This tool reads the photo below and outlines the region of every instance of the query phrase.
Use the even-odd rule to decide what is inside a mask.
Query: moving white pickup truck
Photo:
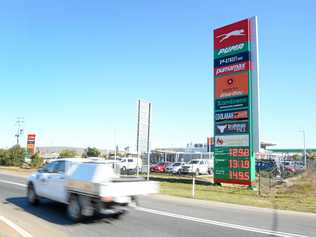
[[[145,195],[159,192],[159,183],[151,181],[146,181],[142,178],[132,177],[120,177],[120,164],[114,161],[106,161],[98,159],[84,159],[70,158],[68,159],[58,159],[47,164],[29,177],[27,188],[27,193],[28,201],[33,205],[37,204],[41,198],[46,198],[55,201],[67,204],[67,212],[70,219],[74,221],[80,221],[83,217],[92,216],[97,213],[106,214],[112,214],[115,218],[124,213],[124,206],[127,206],[137,199],[137,195]]]

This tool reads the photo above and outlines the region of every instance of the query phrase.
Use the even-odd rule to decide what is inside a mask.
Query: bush
[[[0,149],[0,165],[9,166],[20,166],[22,165],[24,161],[25,149],[20,147],[21,146],[17,145],[7,150],[3,149]]]
[[[8,154],[7,150],[3,149],[0,149],[0,165],[6,165]]]
[[[101,153],[97,148],[93,147],[94,148],[88,147],[89,148],[85,149],[84,153],[82,155],[83,158],[92,157],[99,157]]]
[[[33,168],[37,168],[41,167],[44,161],[42,157],[38,154],[40,153],[36,153],[32,156],[31,157],[31,167]]]
[[[72,158],[77,156],[78,154],[77,155],[76,151],[70,150],[64,149],[66,150],[62,150],[59,154],[59,157],[64,158]]]

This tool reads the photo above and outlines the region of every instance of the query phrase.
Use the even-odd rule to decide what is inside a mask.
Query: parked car
[[[296,171],[294,167],[289,166],[285,166],[284,169],[286,175],[292,175],[296,173]]]
[[[295,163],[294,167],[296,171],[297,172],[301,172],[305,170],[305,166],[303,162],[299,161],[295,162]]]
[[[206,159],[194,159],[182,166],[181,173],[185,174],[192,173],[193,173],[197,175],[204,174],[208,174],[210,170],[211,168],[212,170],[212,160]]]
[[[74,221],[80,221],[83,217],[92,216],[96,213],[103,214],[109,214],[118,216],[124,213],[124,206],[128,206],[139,195],[157,193],[159,188],[159,184],[151,181],[144,181],[143,178],[131,177],[120,178],[120,167],[118,162],[108,161],[101,161],[90,159],[80,159],[72,158],[70,159],[59,159],[46,164],[45,166],[34,173],[28,178],[27,187],[27,196],[29,203],[33,205],[37,204],[43,197],[58,202],[63,203],[67,205],[67,213],[70,219]]]
[[[162,162],[151,166],[150,170],[151,172],[162,173],[166,172],[166,167],[170,165],[172,163],[170,162]]]
[[[174,174],[181,174],[181,169],[183,166],[184,165],[187,163],[183,162],[176,162],[174,163],[173,163],[166,167],[166,172]]]
[[[120,158],[121,173],[125,174],[127,173],[136,172],[137,170],[137,165],[140,172],[142,168],[142,159],[140,158],[126,157],[122,157],[124,158]]]
[[[303,162],[301,161],[291,161],[288,160],[283,162],[284,170],[290,173],[298,173],[304,171],[305,167]]]
[[[273,160],[256,160],[256,171],[271,171],[277,169],[277,166],[275,161]]]

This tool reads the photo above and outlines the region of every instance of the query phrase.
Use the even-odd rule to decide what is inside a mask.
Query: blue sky
[[[8,147],[14,144],[15,118],[22,115],[25,119],[25,132],[35,132],[38,136],[38,145],[96,146],[102,148],[113,148],[115,143],[124,146],[135,146],[136,134],[136,102],[140,97],[153,103],[152,132],[152,147],[167,147],[184,146],[189,142],[203,142],[212,134],[213,118],[212,33],[213,29],[235,21],[256,15],[259,20],[261,119],[261,140],[277,143],[281,147],[302,147],[302,135],[297,131],[306,129],[308,147],[316,147],[316,115],[315,104],[316,93],[315,66],[316,20],[315,15],[316,3],[312,1],[264,1],[145,1],[83,1],[39,0],[19,1],[13,0],[2,2],[0,10],[0,69],[1,86],[0,147]]]

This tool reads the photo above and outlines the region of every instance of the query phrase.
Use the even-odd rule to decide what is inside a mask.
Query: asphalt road
[[[105,236],[135,236],[140,237],[144,236],[148,237],[163,236],[185,236],[195,237],[204,236],[221,237],[274,236],[293,237],[316,236],[316,215],[292,212],[277,211],[273,210],[193,200],[161,196],[142,197],[137,208],[133,209],[119,220],[108,218],[93,218],[79,224],[73,224],[67,220],[65,213],[65,206],[53,202],[47,201],[35,207],[28,205],[25,195],[25,178],[0,174],[0,216],[7,216],[15,221],[23,228],[34,237],[44,235],[48,237],[50,232],[54,236],[92,237]]]

